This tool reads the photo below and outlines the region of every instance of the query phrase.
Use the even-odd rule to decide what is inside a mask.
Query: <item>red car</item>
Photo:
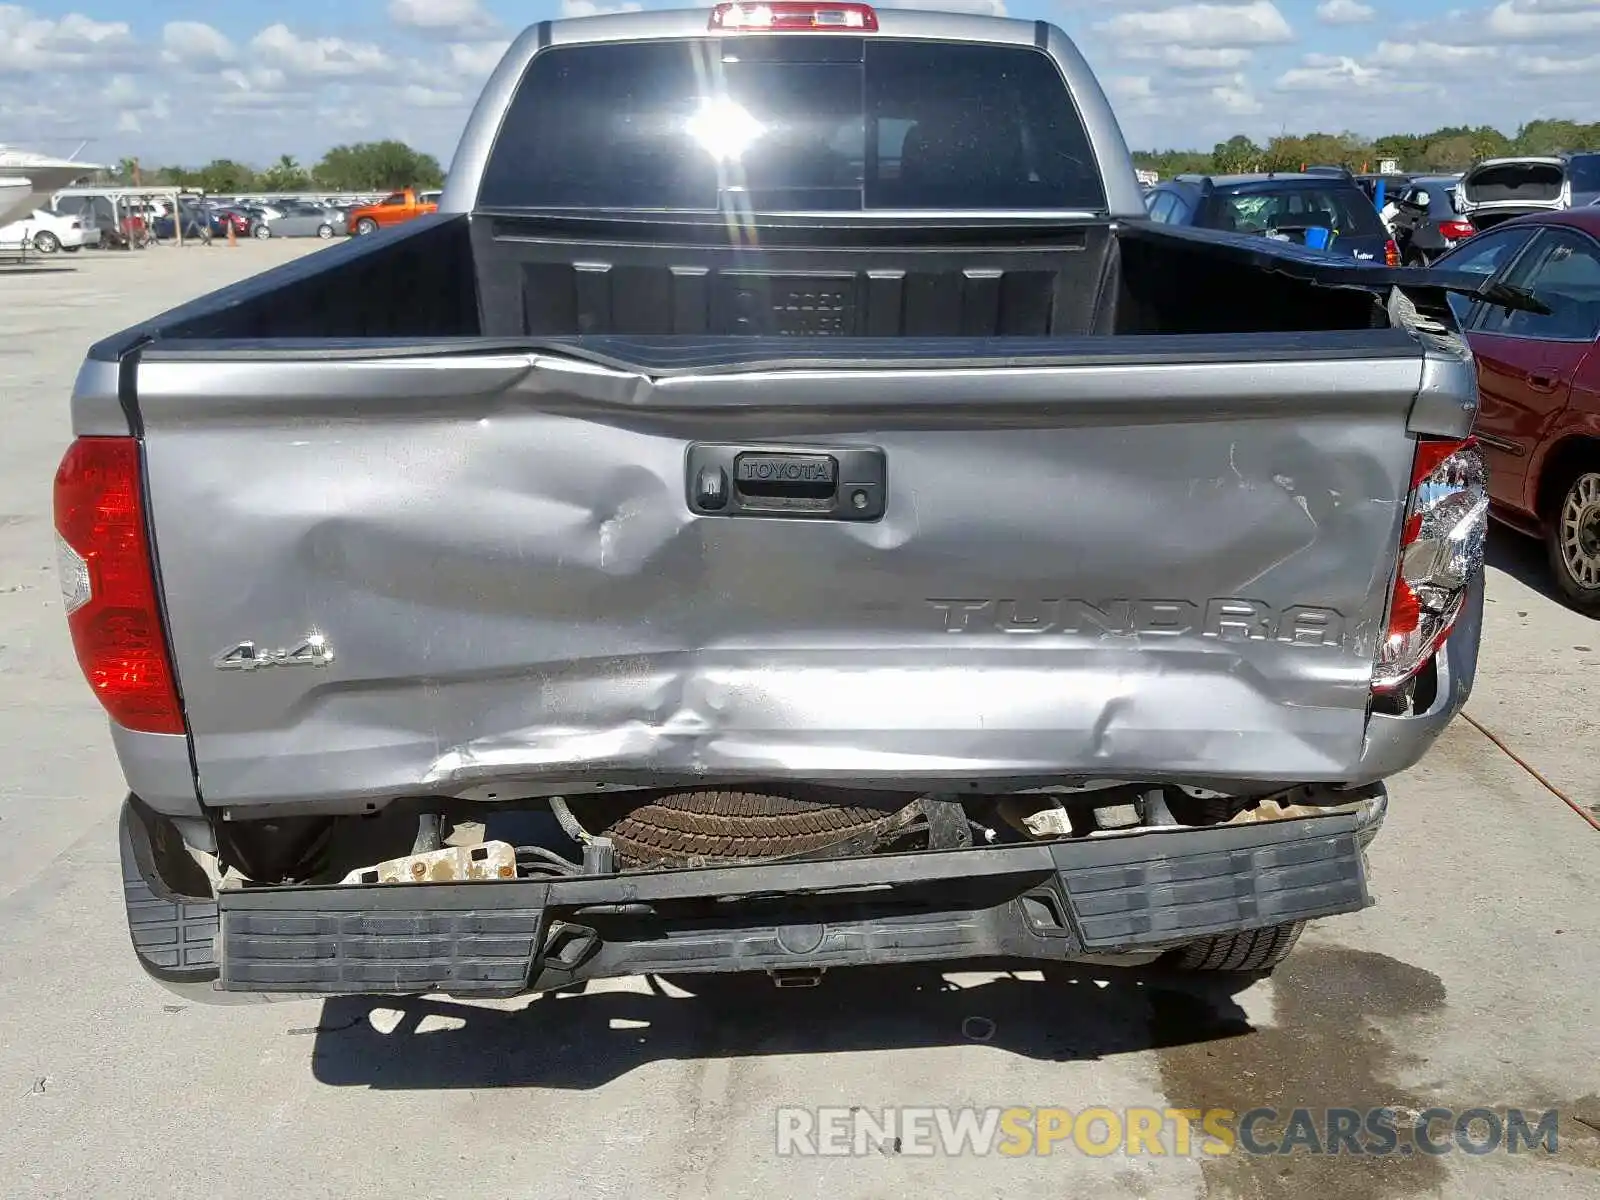
[[[1476,430],[1490,468],[1491,511],[1502,523],[1545,541],[1556,585],[1571,607],[1600,617],[1600,330],[1600,206],[1516,218],[1480,234],[1435,261],[1437,268],[1482,273],[1531,291],[1550,311],[1546,314],[1505,310],[1485,301],[1453,300],[1477,361],[1480,402]]]
[[[227,236],[230,223],[236,236],[240,238],[250,236],[252,229],[250,217],[243,213],[229,208],[213,212],[211,219],[213,236]]]

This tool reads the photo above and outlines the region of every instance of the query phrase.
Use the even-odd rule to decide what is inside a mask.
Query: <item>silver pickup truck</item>
[[[305,257],[126,330],[92,348],[71,401],[76,436],[55,481],[61,579],[72,636],[128,779],[121,843],[132,946],[150,975],[201,995],[431,992],[502,996],[615,974],[759,971],[801,985],[833,966],[1003,956],[1265,971],[1285,955],[1305,921],[1368,905],[1363,849],[1385,814],[1384,779],[1415,764],[1466,700],[1477,666],[1486,508],[1472,361],[1452,318],[1453,292],[1487,294],[1480,278],[1366,266],[1262,239],[1152,225],[1108,101],[1068,38],[1045,22],[783,2],[538,23],[513,42],[470,118],[438,214]]]

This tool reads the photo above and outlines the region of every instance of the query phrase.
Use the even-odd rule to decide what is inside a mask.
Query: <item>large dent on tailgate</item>
[[[154,517],[203,792],[209,804],[378,801],[400,794],[463,792],[499,782],[545,787],[787,776],[873,785],[1114,775],[1200,780],[1343,780],[1361,762],[1370,672],[1411,458],[1403,427],[1420,375],[1415,357],[1334,363],[1216,364],[1184,371],[1111,364],[1079,372],[681,374],[670,381],[547,359],[519,372],[502,360],[499,391],[432,365],[436,401],[425,404],[403,364],[337,372],[339,395],[319,400],[305,373],[258,363],[222,373],[228,402],[212,408],[202,364],[153,364],[143,376]],[[695,518],[685,506],[685,443],[713,439],[882,445],[889,461],[887,517],[856,524]],[[242,640],[280,647],[316,629],[336,650],[332,664],[218,672],[211,659]],[[344,415],[365,386],[359,422]]]

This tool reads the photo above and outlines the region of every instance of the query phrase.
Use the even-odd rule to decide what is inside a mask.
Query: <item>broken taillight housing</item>
[[[1410,496],[1400,544],[1400,559],[1390,606],[1387,631],[1376,658],[1372,685],[1375,692],[1392,692],[1412,678],[1427,663],[1450,632],[1464,605],[1469,584],[1483,568],[1489,505],[1486,467],[1476,439],[1460,441],[1421,440],[1416,450]]]
[[[109,716],[124,728],[143,732],[183,734],[185,727],[161,620],[146,529],[139,444],[132,437],[81,437],[74,441],[62,459],[54,483],[54,507],[59,578],[69,629],[81,669]]]

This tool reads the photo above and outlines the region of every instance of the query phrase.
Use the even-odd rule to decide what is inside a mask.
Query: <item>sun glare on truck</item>
[[[737,162],[751,145],[766,132],[766,126],[730,97],[720,96],[701,99],[699,108],[686,122],[686,131],[693,140],[719,162]]]

